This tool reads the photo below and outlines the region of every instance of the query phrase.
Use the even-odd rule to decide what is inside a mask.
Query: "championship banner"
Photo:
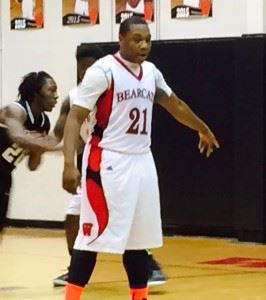
[[[144,18],[148,22],[153,22],[154,20],[154,0],[116,0],[116,7],[115,11],[116,15],[116,23],[120,23],[124,21],[126,19],[132,16],[139,16]]]
[[[91,25],[95,24],[99,24],[99,0],[62,0],[63,10],[63,17],[62,21],[63,25],[74,25],[87,24]]]
[[[171,18],[176,19],[181,19],[194,18],[196,17],[201,18],[208,17],[212,17],[212,0],[171,0]]]
[[[10,9],[11,25],[11,29],[17,30],[26,29],[39,28],[43,28],[43,0],[10,0]]]

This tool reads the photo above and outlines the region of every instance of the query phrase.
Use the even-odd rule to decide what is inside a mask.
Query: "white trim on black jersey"
[[[35,119],[33,115],[32,111],[28,102],[26,100],[25,102],[27,111],[32,124],[35,124]],[[41,126],[42,128],[45,122],[45,119],[43,111],[41,114],[42,118]]]

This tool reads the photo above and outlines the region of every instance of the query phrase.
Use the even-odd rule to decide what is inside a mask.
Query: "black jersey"
[[[8,136],[7,128],[4,124],[0,124],[0,172],[2,177],[4,173],[5,174],[13,172],[12,171],[17,165],[25,156],[26,153],[25,150],[20,147],[10,139],[9,134]],[[26,119],[24,123],[25,129],[31,131],[43,132],[48,133],[50,129],[50,122],[48,117],[44,112],[37,118],[34,117],[30,108],[28,102],[21,100],[13,103],[17,105],[26,112]]]

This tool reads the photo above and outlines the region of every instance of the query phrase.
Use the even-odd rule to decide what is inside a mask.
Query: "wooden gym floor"
[[[247,243],[240,243],[233,240],[222,239],[175,237],[166,237],[164,248],[154,250],[154,255],[161,264],[168,277],[167,283],[163,285],[150,287],[150,300],[266,300],[266,245]],[[68,257],[63,230],[26,229],[8,228],[5,232],[0,245],[0,300],[63,300],[63,288],[53,288],[52,283],[53,278],[63,273],[68,264]],[[103,254],[99,256],[95,271],[92,278],[91,284],[87,287],[82,299],[105,300],[124,300],[129,299],[127,292],[127,284],[125,274],[120,262],[120,256]]]

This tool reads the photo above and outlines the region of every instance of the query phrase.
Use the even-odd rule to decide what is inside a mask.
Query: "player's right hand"
[[[76,194],[77,187],[80,185],[81,177],[80,173],[76,167],[74,166],[70,166],[66,165],[64,166],[63,177],[63,188],[68,192],[72,194]]]

